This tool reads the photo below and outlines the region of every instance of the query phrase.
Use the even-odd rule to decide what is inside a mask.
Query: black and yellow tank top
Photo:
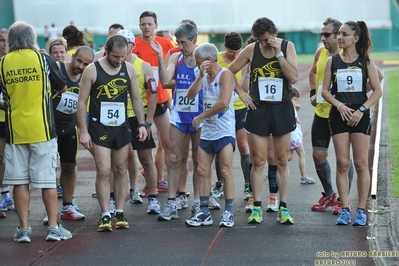
[[[110,75],[104,71],[99,62],[98,61],[94,63],[97,71],[97,77],[95,83],[92,85],[90,93],[90,102],[89,113],[91,118],[90,122],[98,122],[106,126],[119,126],[128,123],[127,118],[127,106],[128,92],[130,89],[130,78],[127,71],[126,62],[123,62],[118,73],[114,75]]]

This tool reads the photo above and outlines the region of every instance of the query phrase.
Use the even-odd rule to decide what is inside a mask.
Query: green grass
[[[386,52],[382,53],[371,53],[371,56],[374,61],[379,62],[386,60],[399,60],[399,52]],[[312,64],[314,57],[314,55],[312,54],[302,54],[297,56],[297,61],[298,65],[301,64]]]
[[[392,193],[394,197],[399,197],[399,133],[399,109],[397,106],[397,100],[399,97],[399,70],[395,69],[386,73],[387,82],[388,86],[388,113],[389,133],[389,137],[391,149],[392,163]]]

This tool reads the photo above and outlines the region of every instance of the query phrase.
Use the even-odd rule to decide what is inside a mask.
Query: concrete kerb
[[[398,251],[399,242],[398,221],[398,216],[399,200],[392,197],[392,179],[391,168],[392,164],[391,151],[389,143],[389,126],[387,116],[378,115],[381,120],[380,137],[377,149],[379,149],[378,167],[378,171],[373,171],[376,184],[376,192],[372,192],[372,196],[369,213],[369,220],[370,224],[367,238],[370,246],[370,251]],[[393,257],[379,256],[374,258],[376,265],[382,266],[399,265],[399,257]],[[379,104],[379,110],[382,115],[388,113],[387,97],[383,95],[382,99]],[[385,79],[383,83],[383,91],[387,92],[387,83]]]

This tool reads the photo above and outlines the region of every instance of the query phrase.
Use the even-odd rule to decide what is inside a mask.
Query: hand
[[[79,136],[79,141],[81,145],[85,148],[90,151],[91,149],[92,151],[93,145],[91,140],[91,136],[87,132],[85,133],[81,133]]]
[[[151,126],[146,126],[147,134],[147,140],[150,140],[152,132],[151,130]]]
[[[162,46],[157,42],[155,42],[154,37],[151,36],[149,39],[151,48],[158,54],[156,55],[162,55],[163,53]]]
[[[349,121],[348,119],[347,125],[349,126],[353,126],[351,127],[357,126],[361,119],[363,115],[363,113],[358,110],[356,110],[352,115],[350,119]]]
[[[257,110],[256,105],[252,98],[247,94],[245,94],[245,95],[241,97],[241,99],[246,105],[248,109]]]
[[[340,113],[341,117],[343,121],[348,121],[348,124],[351,119],[352,115],[355,110],[348,107],[344,104],[341,104],[339,109],[337,109]]]
[[[275,53],[276,56],[281,50],[281,47],[282,39],[274,37],[275,38],[269,38],[268,41],[269,44],[273,49]]]
[[[201,115],[194,117],[193,121],[192,122],[193,127],[197,130],[198,130],[198,127],[200,123],[201,123],[203,119],[202,120]]]
[[[144,142],[146,140],[147,136],[147,131],[146,127],[142,126],[141,127],[140,126],[138,130],[139,134],[138,132],[137,138],[138,138],[140,142]]]
[[[206,72],[209,67],[211,62],[208,60],[204,61],[200,66],[200,73],[199,73],[201,78],[205,76]]]
[[[316,100],[316,96],[314,95],[310,98],[310,102],[312,106],[316,106],[317,104]]]

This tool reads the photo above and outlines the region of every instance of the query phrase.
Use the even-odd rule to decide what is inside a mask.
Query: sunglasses
[[[237,55],[242,51],[240,50],[236,50],[236,51],[228,49],[226,49],[227,53],[230,55]]]
[[[330,37],[330,35],[335,34],[337,33],[332,32],[330,33],[320,33],[320,36],[324,36],[326,38]]]

